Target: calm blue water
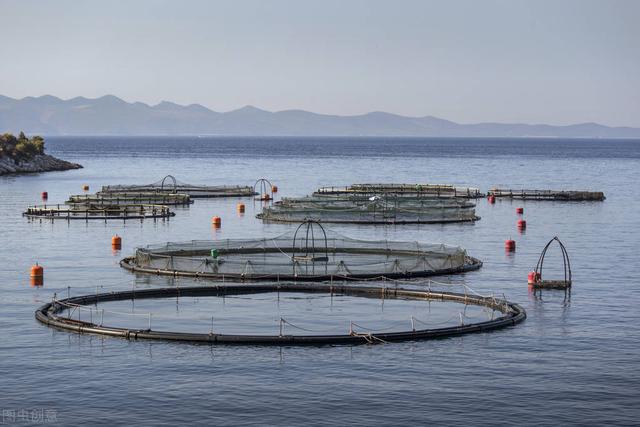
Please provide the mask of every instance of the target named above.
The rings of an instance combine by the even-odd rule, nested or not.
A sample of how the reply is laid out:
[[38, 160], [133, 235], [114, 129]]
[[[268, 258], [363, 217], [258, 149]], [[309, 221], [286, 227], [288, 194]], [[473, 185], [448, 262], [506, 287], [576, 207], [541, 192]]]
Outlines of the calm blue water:
[[[1, 293], [0, 330], [0, 409], [7, 418], [21, 410], [43, 410], [60, 424], [153, 425], [319, 424], [326, 425], [418, 424], [635, 425], [640, 415], [640, 335], [638, 258], [640, 141], [600, 140], [421, 139], [319, 138], [300, 139], [94, 138], [49, 138], [49, 153], [85, 165], [82, 170], [0, 178]], [[466, 224], [383, 227], [331, 226], [333, 230], [355, 238], [432, 241], [464, 246], [484, 263], [483, 269], [462, 276], [440, 277], [442, 281], [465, 284], [479, 292], [503, 294], [526, 307], [528, 320], [514, 328], [451, 339], [370, 346], [305, 348], [215, 347], [153, 342], [133, 342], [57, 332], [35, 322], [33, 311], [54, 295], [93, 293], [97, 289], [112, 290], [176, 284], [171, 278], [134, 276], [118, 268], [118, 260], [139, 245], [169, 241], [279, 235], [291, 228], [283, 224], [263, 224], [254, 218], [260, 207], [246, 199], [247, 213], [239, 218], [234, 207], [238, 200], [199, 200], [167, 222], [29, 222], [20, 215], [26, 205], [39, 202], [40, 191], [49, 191], [49, 203], [61, 202], [88, 183], [94, 191], [104, 184], [155, 182], [169, 173], [184, 182], [210, 184], [250, 184], [264, 176], [279, 186], [281, 196], [304, 195], [323, 185], [344, 185], [354, 182], [429, 182], [476, 186], [483, 190], [498, 186], [602, 190], [608, 198], [604, 203], [478, 202], [479, 222]], [[561, 292], [544, 292], [540, 298], [529, 294], [525, 280], [545, 243], [557, 234], [569, 249], [574, 271], [574, 287], [569, 299]], [[39, 290], [28, 286], [29, 266], [38, 260], [45, 267], [45, 286]], [[176, 316], [204, 315], [210, 309], [186, 300], [175, 305]], [[250, 299], [232, 315], [274, 309], [266, 300], [252, 307]], [[516, 231], [515, 206], [524, 206], [528, 227], [524, 235]], [[110, 239], [115, 232], [123, 237], [123, 251], [112, 254]], [[502, 242], [512, 236], [517, 242], [517, 254], [505, 255]], [[212, 230], [209, 219], [213, 214], [223, 217], [223, 229]], [[296, 317], [303, 313], [290, 300], [285, 307]], [[559, 259], [550, 258], [549, 271], [557, 271]], [[301, 303], [319, 317], [313, 305], [303, 298]], [[163, 301], [162, 312], [171, 313], [171, 304]], [[195, 283], [181, 278], [178, 285]]]

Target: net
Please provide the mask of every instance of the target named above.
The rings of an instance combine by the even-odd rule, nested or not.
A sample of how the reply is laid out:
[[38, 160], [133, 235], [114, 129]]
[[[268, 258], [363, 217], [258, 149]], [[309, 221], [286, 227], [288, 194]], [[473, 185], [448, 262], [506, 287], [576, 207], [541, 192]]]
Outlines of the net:
[[475, 214], [475, 204], [464, 199], [448, 198], [405, 196], [399, 196], [392, 194], [385, 194], [373, 196], [353, 195], [334, 195], [313, 196], [298, 198], [288, 198], [269, 206], [265, 206], [258, 217], [266, 221], [287, 222], [300, 222], [308, 219], [328, 223], [392, 224], [464, 222], [473, 221], [480, 219]]
[[252, 196], [257, 194], [251, 186], [216, 186], [194, 185], [178, 181], [173, 176], [169, 175], [158, 181], [150, 184], [142, 185], [111, 185], [103, 186], [100, 193], [104, 194], [109, 193], [120, 193], [124, 192], [133, 193], [163, 192], [187, 194], [192, 198], [240, 197]]
[[479, 198], [485, 196], [477, 188], [469, 187], [461, 187], [445, 184], [418, 184], [371, 183], [369, 184], [354, 184], [344, 187], [323, 187], [318, 189], [314, 195], [359, 194], [373, 195], [384, 194], [441, 197], [468, 198]]
[[135, 192], [131, 193], [125, 192], [114, 192], [110, 193], [103, 193], [80, 195], [72, 195], [64, 204], [71, 205], [91, 205], [95, 206], [114, 205], [152, 204], [159, 205], [187, 205], [193, 203], [190, 196], [186, 194], [180, 194], [161, 192]]
[[211, 240], [168, 243], [138, 248], [134, 256], [123, 260], [121, 264], [124, 268], [147, 273], [235, 279], [296, 280], [329, 280], [333, 278], [398, 278], [417, 277], [461, 272], [479, 268], [482, 262], [469, 256], [463, 248], [441, 244], [390, 241], [386, 240], [370, 241], [352, 239], [324, 229], [316, 223], [306, 222], [295, 231], [271, 238], [235, 240], [231, 239], [215, 241]]

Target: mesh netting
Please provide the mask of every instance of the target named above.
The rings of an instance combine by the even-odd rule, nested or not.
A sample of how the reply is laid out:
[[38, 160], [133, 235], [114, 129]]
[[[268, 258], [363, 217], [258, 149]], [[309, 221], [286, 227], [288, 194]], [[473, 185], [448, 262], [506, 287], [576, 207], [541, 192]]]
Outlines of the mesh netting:
[[194, 185], [178, 181], [173, 176], [169, 175], [158, 181], [145, 185], [113, 185], [103, 186], [100, 193], [143, 192], [165, 192], [186, 194], [193, 198], [235, 197], [252, 196], [256, 194], [253, 188], [248, 186], [216, 186]]
[[489, 190], [488, 194], [497, 197], [501, 197], [528, 200], [547, 200], [570, 201], [604, 201], [605, 197], [603, 192], [602, 192], [567, 190], [544, 190], [495, 188]]
[[333, 194], [366, 194], [373, 195], [386, 193], [400, 195], [418, 195], [442, 197], [478, 198], [484, 196], [477, 188], [467, 187], [457, 187], [452, 185], [440, 184], [414, 184], [373, 183], [369, 184], [355, 184], [344, 187], [325, 187], [319, 188], [314, 195]]
[[390, 194], [384, 194], [380, 196], [365, 196], [359, 195], [324, 195], [282, 200], [271, 206], [266, 206], [258, 217], [266, 221], [299, 222], [308, 219], [328, 223], [428, 223], [474, 221], [479, 219], [475, 214], [475, 204], [464, 199], [448, 198], [405, 196], [398, 196]]
[[180, 194], [161, 192], [135, 192], [131, 193], [125, 192], [114, 192], [110, 193], [103, 193], [80, 195], [72, 195], [65, 203], [69, 205], [124, 205], [142, 204], [171, 205], [184, 205], [192, 203], [191, 197], [186, 194]]
[[365, 241], [348, 238], [333, 232], [326, 232], [315, 225], [294, 233], [287, 233], [274, 238], [237, 240], [197, 241], [153, 245], [137, 249], [134, 257], [123, 260], [122, 266], [133, 270], [164, 274], [175, 274], [217, 278], [266, 279], [326, 280], [333, 278], [415, 277], [466, 271], [480, 267], [481, 262], [468, 256], [465, 250], [459, 247], [414, 242], [374, 241]]

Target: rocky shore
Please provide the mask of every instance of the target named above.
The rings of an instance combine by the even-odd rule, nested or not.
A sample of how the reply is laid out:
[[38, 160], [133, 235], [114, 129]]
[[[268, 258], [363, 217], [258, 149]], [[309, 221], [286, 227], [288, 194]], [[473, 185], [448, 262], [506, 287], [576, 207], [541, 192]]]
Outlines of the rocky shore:
[[38, 154], [31, 159], [26, 161], [16, 162], [12, 159], [8, 157], [4, 157], [0, 158], [0, 175], [24, 173], [33, 173], [53, 171], [60, 171], [83, 168], [81, 165], [62, 160], [46, 154]]

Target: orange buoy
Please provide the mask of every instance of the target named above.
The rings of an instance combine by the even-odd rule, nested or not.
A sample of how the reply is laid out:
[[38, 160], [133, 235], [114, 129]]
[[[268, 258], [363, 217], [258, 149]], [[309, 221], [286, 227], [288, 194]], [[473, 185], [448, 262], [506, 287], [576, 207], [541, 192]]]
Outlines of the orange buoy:
[[521, 215], [522, 214], [523, 214], [524, 209], [521, 207], [517, 207], [516, 209], [516, 213]]
[[35, 265], [31, 266], [30, 275], [30, 281], [32, 286], [42, 286], [43, 284], [44, 271], [42, 266], [39, 266], [37, 262]]
[[85, 191], [89, 191], [90, 188], [89, 185], [86, 184], [82, 186], [82, 189]]
[[495, 196], [491, 195], [488, 197], [488, 201], [490, 204], [494, 204], [495, 202]]
[[276, 185], [272, 185], [271, 190], [272, 188], [272, 193], [277, 193], [278, 191], [278, 187]]
[[525, 229], [527, 225], [526, 221], [523, 219], [521, 219], [517, 221], [517, 227], [520, 229]]
[[212, 217], [212, 224], [214, 227], [219, 228], [221, 227], [221, 219], [219, 216], [216, 216]]
[[41, 197], [43, 200], [47, 200], [48, 198], [48, 192], [45, 191], [41, 193]]
[[114, 235], [111, 240], [112, 248], [117, 250], [121, 249], [122, 240], [120, 236], [116, 235]]
[[245, 211], [245, 204], [241, 203], [238, 203], [237, 206], [237, 211], [240, 213], [244, 213]]
[[506, 240], [505, 241], [505, 250], [508, 252], [515, 252], [516, 248], [516, 243], [514, 240], [510, 239]]

